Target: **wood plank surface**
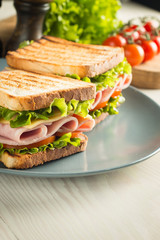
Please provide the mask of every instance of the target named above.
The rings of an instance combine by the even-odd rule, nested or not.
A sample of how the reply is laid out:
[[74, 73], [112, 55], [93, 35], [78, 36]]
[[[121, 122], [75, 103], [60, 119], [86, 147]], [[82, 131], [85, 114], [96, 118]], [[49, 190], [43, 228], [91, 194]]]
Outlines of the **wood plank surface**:
[[155, 158], [127, 168], [121, 169], [96, 176], [58, 179], [36, 178], [26, 178], [18, 176], [0, 175], [0, 215], [3, 223], [0, 227], [0, 232], [3, 239], [12, 240], [17, 239], [54, 240], [109, 240], [133, 240], [137, 239], [144, 240], [156, 240], [160, 239], [160, 216], [159, 211], [160, 207], [160, 154], [157, 154]]
[[160, 89], [160, 54], [159, 54], [153, 58], [153, 59], [133, 68], [133, 76], [132, 85], [136, 87], [150, 89]]

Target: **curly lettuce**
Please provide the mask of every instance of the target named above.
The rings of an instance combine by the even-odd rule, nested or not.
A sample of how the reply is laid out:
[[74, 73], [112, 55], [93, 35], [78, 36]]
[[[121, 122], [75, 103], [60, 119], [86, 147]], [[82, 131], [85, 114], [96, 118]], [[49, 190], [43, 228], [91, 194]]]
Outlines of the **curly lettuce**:
[[107, 113], [107, 111], [109, 115], [114, 115], [119, 113], [118, 109], [117, 108], [120, 104], [124, 103], [125, 99], [121, 93], [118, 97], [114, 98], [111, 97], [108, 102], [106, 106], [103, 108], [97, 110], [91, 111], [89, 113], [92, 117], [94, 119], [100, 117], [102, 113]]
[[92, 78], [85, 77], [82, 79], [76, 74], [69, 75], [68, 73], [66, 76], [69, 77], [73, 78], [87, 82], [91, 82], [95, 84], [96, 84], [96, 90], [98, 91], [104, 89], [108, 86], [108, 87], [113, 88], [118, 80], [119, 80], [119, 75], [127, 74], [131, 74], [132, 69], [130, 64], [127, 61], [125, 57], [124, 60], [115, 67], [108, 71], [102, 74], [96, 76]]
[[122, 22], [117, 19], [116, 15], [118, 10], [120, 9], [121, 5], [119, 0], [95, 0], [97, 1], [89, 0], [55, 0], [50, 3], [50, 8], [45, 18], [44, 23], [43, 30], [43, 34], [46, 35], [56, 36], [65, 39], [77, 42], [91, 44], [101, 44], [109, 35], [109, 34], [122, 26]]
[[70, 144], [76, 147], [80, 146], [80, 143], [81, 139], [79, 138], [71, 138], [72, 133], [66, 133], [61, 137], [57, 139], [52, 143], [38, 147], [36, 147], [29, 149], [27, 147], [21, 148], [23, 149], [9, 148], [5, 148], [1, 142], [0, 145], [0, 155], [4, 153], [5, 152], [7, 152], [13, 155], [16, 154], [23, 154], [21, 155], [28, 154], [34, 154], [39, 152], [43, 152], [47, 150], [47, 149], [52, 150], [56, 149], [56, 148], [60, 149], [67, 146], [69, 144]]
[[23, 126], [29, 125], [33, 122], [32, 121], [41, 119], [42, 120], [47, 120], [57, 114], [57, 113], [64, 117], [71, 113], [71, 112], [86, 118], [87, 114], [88, 116], [89, 109], [94, 101], [95, 100], [80, 101], [72, 99], [70, 102], [66, 103], [64, 98], [60, 98], [60, 99], [55, 98], [48, 108], [45, 108], [33, 111], [16, 111], [5, 108], [1, 106], [0, 107], [0, 119], [3, 119], [9, 121], [12, 128], [22, 127]]

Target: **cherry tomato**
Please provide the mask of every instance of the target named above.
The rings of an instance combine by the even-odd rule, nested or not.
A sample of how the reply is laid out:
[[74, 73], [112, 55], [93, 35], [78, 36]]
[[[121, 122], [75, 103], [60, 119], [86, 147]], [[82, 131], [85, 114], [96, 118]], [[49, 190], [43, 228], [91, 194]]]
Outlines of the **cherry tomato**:
[[143, 26], [133, 25], [131, 26], [122, 30], [125, 32], [130, 32], [134, 31], [140, 33], [138, 34], [143, 34], [147, 31], [146, 30]]
[[134, 25], [127, 27], [122, 30], [125, 32], [130, 32], [134, 30], [139, 26], [137, 25]]
[[143, 34], [147, 33], [146, 32], [146, 29], [142, 26], [138, 28], [140, 29], [136, 30], [138, 31], [140, 35]]
[[103, 43], [103, 45], [111, 46], [116, 47], [118, 46], [121, 47], [125, 46], [126, 42], [126, 39], [120, 35], [115, 35], [117, 36], [112, 36], [106, 39]]
[[138, 31], [134, 31], [131, 36], [133, 39], [134, 40], [135, 40], [139, 39], [140, 35]]
[[138, 65], [143, 62], [144, 56], [144, 51], [142, 47], [136, 44], [127, 44], [124, 48], [125, 55], [128, 61], [131, 65], [131, 66], [135, 66]]
[[150, 60], [157, 54], [158, 48], [156, 44], [156, 43], [151, 40], [145, 40], [143, 41], [142, 42], [141, 46], [143, 49], [145, 54], [143, 62], [144, 60], [144, 62]]
[[160, 53], [160, 36], [156, 36], [151, 39], [156, 43], [158, 49], [157, 53]]
[[158, 28], [159, 24], [158, 21], [154, 20], [150, 21], [149, 21], [145, 23], [144, 27], [148, 33], [149, 32], [150, 32], [155, 29]]
[[133, 39], [131, 40], [134, 41], [138, 39], [140, 35], [140, 33], [139, 32], [134, 30], [130, 28], [127, 29], [126, 28], [123, 32], [119, 33], [126, 39], [127, 43], [129, 39]]

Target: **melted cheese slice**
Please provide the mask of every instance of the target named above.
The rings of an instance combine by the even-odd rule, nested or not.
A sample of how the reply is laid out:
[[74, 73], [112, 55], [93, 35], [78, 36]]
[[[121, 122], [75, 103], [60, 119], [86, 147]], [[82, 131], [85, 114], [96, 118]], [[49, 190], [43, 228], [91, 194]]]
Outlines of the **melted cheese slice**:
[[[65, 117], [60, 115], [62, 114], [60, 113], [58, 114], [57, 112], [57, 114], [50, 118], [46, 120], [38, 119], [40, 120], [31, 121], [33, 122], [29, 125], [24, 126], [25, 128], [30, 129], [31, 129], [41, 124], [43, 124], [49, 122], [53, 122], [61, 119]], [[10, 124], [10, 122], [6, 120], [2, 119], [1, 118], [0, 123], [6, 124]]]

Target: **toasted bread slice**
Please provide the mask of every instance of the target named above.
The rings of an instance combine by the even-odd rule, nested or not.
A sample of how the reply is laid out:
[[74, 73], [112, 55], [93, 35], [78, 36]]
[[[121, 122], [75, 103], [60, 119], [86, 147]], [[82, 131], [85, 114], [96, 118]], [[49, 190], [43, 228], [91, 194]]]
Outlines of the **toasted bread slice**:
[[55, 75], [51, 77], [32, 73], [19, 70], [14, 70], [10, 71], [6, 71], [0, 72], [0, 106], [8, 108], [12, 110], [20, 110], [18, 111], [27, 110], [35, 110], [48, 107], [54, 98], [65, 98], [66, 102], [68, 102], [72, 99], [77, 99], [75, 100], [83, 101], [95, 98], [95, 94], [96, 90], [95, 84], [85, 82], [69, 78], [59, 76]]
[[16, 51], [8, 52], [6, 57], [8, 65], [14, 68], [24, 70], [38, 73], [51, 75], [56, 73], [64, 76], [67, 74], [77, 74], [82, 78], [86, 76], [91, 77], [101, 74], [111, 69], [120, 63], [124, 58], [124, 52], [122, 48], [117, 47], [115, 48], [106, 46], [90, 45], [81, 44], [75, 43], [65, 40], [60, 39], [53, 37], [47, 37], [47, 36], [29, 45]]
[[5, 152], [1, 155], [0, 160], [7, 168], [24, 169], [31, 168], [34, 166], [42, 165], [43, 164], [50, 161], [55, 160], [80, 152], [85, 151], [85, 150], [87, 146], [88, 139], [86, 135], [83, 134], [83, 141], [82, 139], [79, 147], [75, 147], [75, 146], [69, 144], [65, 147], [60, 149], [48, 150], [47, 150], [43, 152], [39, 152], [35, 154], [24, 154], [26, 155], [17, 154], [13, 155], [8, 153], [9, 152]]

